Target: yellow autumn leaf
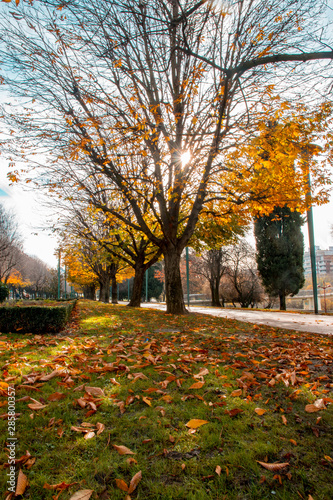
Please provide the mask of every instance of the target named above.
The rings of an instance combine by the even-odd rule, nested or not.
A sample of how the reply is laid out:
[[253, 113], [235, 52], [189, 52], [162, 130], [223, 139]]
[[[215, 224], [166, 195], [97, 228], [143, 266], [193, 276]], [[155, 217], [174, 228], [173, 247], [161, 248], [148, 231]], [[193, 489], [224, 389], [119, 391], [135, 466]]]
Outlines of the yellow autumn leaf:
[[267, 412], [267, 410], [259, 408], [255, 408], [255, 410], [254, 410], [257, 414], [261, 416], [262, 415]]
[[195, 429], [203, 425], [208, 423], [208, 421], [199, 419], [192, 419], [184, 425], [187, 425], [185, 426], [191, 429]]

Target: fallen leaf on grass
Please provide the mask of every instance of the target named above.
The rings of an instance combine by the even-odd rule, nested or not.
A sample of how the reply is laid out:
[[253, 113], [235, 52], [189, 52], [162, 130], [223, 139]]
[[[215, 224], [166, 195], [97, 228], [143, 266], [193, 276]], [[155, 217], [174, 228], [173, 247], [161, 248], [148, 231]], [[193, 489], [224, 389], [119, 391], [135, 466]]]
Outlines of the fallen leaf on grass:
[[40, 403], [30, 403], [32, 404], [28, 404], [28, 407], [33, 410], [40, 410], [47, 407], [47, 405], [44, 405]]
[[28, 484], [28, 482], [27, 478], [20, 468], [17, 480], [16, 490], [15, 492], [15, 496], [22, 495], [23, 495], [24, 492]]
[[85, 386], [85, 391], [89, 394], [93, 396], [100, 396], [105, 397], [104, 390], [98, 387], [93, 387]]
[[43, 382], [48, 381], [53, 378], [59, 376], [63, 376], [64, 374], [64, 373], [58, 370], [54, 370], [54, 371], [46, 375], [45, 375], [38, 379]]
[[284, 468], [290, 464], [288, 463], [268, 463], [257, 461], [258, 463], [266, 469], [272, 472], [275, 472], [280, 470], [283, 468]]
[[260, 416], [267, 412], [267, 410], [259, 408], [255, 408], [255, 410], [254, 411]]
[[76, 484], [77, 484], [77, 482], [71, 483], [67, 484], [69, 483], [62, 482], [54, 485], [51, 485], [47, 483], [44, 484], [43, 488], [49, 490], [58, 490], [63, 491]]
[[297, 446], [297, 442], [293, 439], [289, 439], [289, 440], [293, 445]]
[[95, 432], [93, 431], [89, 431], [84, 435], [84, 439], [87, 440], [92, 438], [95, 437]]
[[64, 394], [59, 392], [55, 392], [48, 397], [48, 401], [54, 402], [52, 401], [58, 401], [65, 398], [67, 396]]
[[186, 464], [184, 463], [181, 464], [181, 469], [184, 470], [186, 466]]
[[133, 395], [130, 395], [126, 398], [125, 405], [128, 405], [135, 401], [135, 399]]
[[123, 491], [128, 492], [128, 487], [124, 480], [122, 479], [115, 479], [115, 480], [117, 487]]
[[208, 421], [199, 419], [192, 419], [184, 425], [187, 425], [185, 426], [191, 429], [195, 429], [203, 425], [208, 423]]
[[199, 389], [203, 387], [204, 386], [204, 382], [195, 382], [197, 383], [193, 383], [189, 388], [190, 389]]
[[149, 399], [146, 397], [142, 396], [142, 400], [148, 405], [151, 406], [151, 402], [150, 399]]
[[284, 425], [288, 425], [286, 424], [288, 423], [286, 417], [283, 415], [282, 414], [281, 418]]
[[69, 500], [89, 500], [93, 492], [93, 490], [89, 490], [87, 489], [85, 490], [81, 490], [77, 492], [72, 496], [71, 496]]
[[126, 462], [130, 465], [136, 464], [138, 463], [134, 458], [130, 457], [129, 456], [126, 460]]
[[222, 475], [221, 474], [221, 470], [222, 470], [220, 466], [218, 465], [217, 464], [215, 471], [218, 476]]
[[311, 404], [305, 406], [305, 411], [309, 413], [311, 413], [319, 411], [323, 409], [326, 409], [326, 407], [323, 399], [318, 399], [320, 400], [315, 401], [315, 403]]
[[98, 422], [96, 425], [97, 431], [97, 435], [100, 435], [105, 429], [105, 425], [102, 423]]
[[140, 470], [139, 472], [135, 474], [131, 480], [128, 490], [129, 495], [130, 494], [134, 491], [141, 480], [142, 478], [142, 473]]
[[192, 376], [195, 378], [198, 378], [202, 376], [208, 375], [209, 373], [208, 369], [206, 368], [202, 368], [199, 372], [198, 374]]
[[238, 397], [242, 395], [242, 389], [239, 389], [232, 391], [233, 392], [229, 395], [233, 397]]
[[112, 445], [120, 455], [131, 455], [135, 454], [135, 453], [125, 446], [119, 445], [121, 446], [116, 445]]
[[225, 410], [225, 412], [223, 413], [230, 415], [228, 416], [233, 417], [243, 412], [244, 410], [236, 408], [235, 408], [231, 410]]

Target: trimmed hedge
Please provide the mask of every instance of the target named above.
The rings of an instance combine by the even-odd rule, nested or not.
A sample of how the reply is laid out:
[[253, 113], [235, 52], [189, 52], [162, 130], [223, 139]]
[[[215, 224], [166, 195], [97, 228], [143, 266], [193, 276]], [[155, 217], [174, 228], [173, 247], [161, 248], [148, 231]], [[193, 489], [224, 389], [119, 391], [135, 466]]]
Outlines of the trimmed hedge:
[[63, 329], [70, 316], [76, 302], [76, 300], [71, 301], [60, 305], [51, 306], [33, 305], [4, 306], [0, 308], [0, 332], [5, 333], [14, 332], [21, 333], [56, 333]]

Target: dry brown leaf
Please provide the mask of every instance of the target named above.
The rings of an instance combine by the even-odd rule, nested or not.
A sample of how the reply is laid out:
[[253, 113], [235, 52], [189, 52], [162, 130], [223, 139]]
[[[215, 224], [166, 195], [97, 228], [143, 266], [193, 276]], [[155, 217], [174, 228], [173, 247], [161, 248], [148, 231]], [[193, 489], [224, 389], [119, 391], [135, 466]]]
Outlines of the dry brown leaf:
[[30, 470], [32, 466], [33, 466], [36, 461], [36, 458], [34, 457], [29, 458], [27, 461], [26, 461], [24, 465], [25, 465], [26, 469]]
[[140, 470], [139, 472], [135, 474], [131, 480], [128, 490], [129, 495], [130, 494], [134, 491], [141, 480], [142, 478], [142, 473]]
[[289, 440], [293, 445], [297, 446], [297, 442], [293, 439], [289, 439]]
[[125, 404], [128, 405], [135, 401], [135, 399], [133, 395], [129, 395], [126, 399]]
[[58, 401], [65, 398], [67, 396], [64, 394], [59, 392], [55, 392], [48, 397], [48, 401]]
[[95, 432], [93, 431], [89, 431], [84, 435], [84, 439], [87, 440], [92, 438], [95, 437]]
[[93, 396], [101, 397], [105, 397], [104, 390], [98, 387], [93, 387], [85, 386], [85, 391], [89, 394]]
[[186, 466], [185, 462], [184, 464], [183, 462], [181, 465], [182, 470], [184, 470]]
[[239, 389], [232, 391], [233, 392], [229, 395], [233, 397], [238, 397], [242, 395], [242, 389]]
[[199, 419], [192, 419], [184, 425], [187, 425], [185, 426], [191, 429], [196, 429], [201, 426], [208, 423], [208, 421]]
[[244, 410], [237, 408], [235, 408], [231, 410], [225, 410], [225, 414], [228, 414], [230, 417], [234, 417], [239, 414], [243, 412]]
[[266, 469], [272, 472], [275, 472], [280, 470], [284, 468], [290, 464], [288, 463], [268, 463], [257, 461], [258, 463]]
[[267, 410], [259, 408], [255, 408], [255, 410], [254, 411], [260, 416], [267, 412]]
[[49, 490], [58, 490], [63, 491], [76, 484], [77, 484], [76, 482], [68, 484], [68, 483], [63, 482], [57, 484], [51, 485], [47, 483], [44, 484], [43, 488]]
[[84, 490], [80, 490], [77, 492], [72, 496], [71, 496], [69, 500], [89, 500], [93, 492], [93, 490], [90, 490], [86, 489]]
[[102, 423], [98, 422], [96, 425], [97, 431], [97, 435], [100, 435], [105, 429], [105, 425]]
[[137, 464], [137, 461], [132, 457], [128, 457], [126, 460], [126, 461], [129, 465], [136, 464]]
[[20, 468], [17, 480], [16, 490], [15, 492], [15, 496], [22, 495], [23, 495], [26, 488], [28, 484], [28, 482], [27, 478]]
[[222, 475], [221, 474], [221, 470], [222, 470], [220, 466], [218, 465], [217, 464], [215, 471], [218, 476]]
[[286, 417], [283, 415], [282, 414], [281, 418], [284, 425], [288, 425], [286, 424], [288, 423]]
[[62, 376], [63, 374], [64, 373], [58, 370], [55, 370], [49, 374], [43, 376], [38, 380], [43, 382], [48, 381], [53, 378], [57, 376]]
[[193, 383], [189, 388], [190, 389], [198, 389], [202, 388], [205, 383], [203, 382], [195, 382], [197, 383]]
[[122, 490], [123, 491], [128, 492], [128, 487], [124, 480], [122, 479], [116, 479], [115, 481], [118, 488]]
[[208, 369], [204, 367], [204, 368], [201, 369], [198, 374], [192, 376], [195, 378], [198, 378], [209, 374], [209, 373]]
[[28, 404], [28, 407], [33, 410], [40, 410], [47, 407], [47, 405], [44, 405], [40, 403], [30, 403], [32, 404]]
[[317, 412], [321, 410], [322, 409], [317, 407], [313, 404], [309, 404], [305, 406], [305, 411], [309, 413], [312, 413]]
[[112, 445], [120, 455], [131, 455], [135, 454], [135, 453], [125, 446], [120, 445], [120, 446], [112, 444], [114, 445]]

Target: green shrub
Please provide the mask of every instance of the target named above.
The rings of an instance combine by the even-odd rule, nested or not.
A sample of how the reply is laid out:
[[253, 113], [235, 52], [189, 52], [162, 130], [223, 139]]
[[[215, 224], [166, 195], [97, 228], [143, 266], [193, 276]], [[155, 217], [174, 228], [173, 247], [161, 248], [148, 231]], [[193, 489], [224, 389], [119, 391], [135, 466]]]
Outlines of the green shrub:
[[72, 301], [59, 305], [52, 306], [32, 305], [25, 306], [24, 304], [0, 307], [0, 332], [6, 333], [10, 332], [27, 333], [55, 333], [63, 329], [70, 316], [76, 301]]
[[8, 286], [1, 282], [0, 283], [0, 303], [4, 302], [9, 295], [9, 290]]

